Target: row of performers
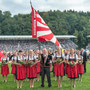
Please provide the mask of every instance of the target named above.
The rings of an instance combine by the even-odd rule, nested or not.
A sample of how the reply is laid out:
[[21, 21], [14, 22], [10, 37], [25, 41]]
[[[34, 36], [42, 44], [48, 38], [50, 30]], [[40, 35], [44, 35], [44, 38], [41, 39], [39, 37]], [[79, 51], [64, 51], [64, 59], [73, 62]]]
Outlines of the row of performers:
[[[8, 63], [12, 63], [12, 68], [11, 72], [14, 76], [14, 80], [16, 79], [17, 84], [17, 88], [19, 88], [19, 80], [20, 82], [20, 88], [22, 88], [22, 84], [24, 79], [29, 79], [30, 83], [30, 88], [33, 88], [34, 86], [34, 82], [36, 77], [38, 82], [39, 80], [39, 73], [41, 72], [42, 75], [41, 68], [45, 66], [45, 67], [49, 67], [51, 72], [52, 67], [53, 65], [53, 72], [55, 76], [55, 80], [57, 80], [57, 83], [58, 87], [62, 87], [63, 75], [64, 77], [66, 73], [67, 79], [67, 81], [69, 77], [70, 78], [71, 84], [71, 88], [75, 88], [75, 79], [79, 77], [80, 74], [80, 81], [82, 81], [83, 68], [82, 64], [83, 60], [83, 58], [80, 54], [80, 52], [79, 50], [77, 54], [75, 54], [73, 49], [72, 49], [66, 53], [62, 53], [60, 48], [58, 48], [56, 52], [54, 52], [53, 56], [51, 53], [46, 50], [46, 53], [43, 53], [43, 50], [42, 52], [38, 50], [34, 53], [33, 50], [30, 50], [29, 54], [28, 52], [23, 53], [22, 51], [17, 52], [19, 53], [15, 53], [11, 56], [13, 57], [8, 57], [6, 53], [4, 53], [4, 57], [2, 57], [1, 62], [2, 60], [1, 65], [1, 74], [3, 77], [3, 82], [7, 82], [7, 77], [9, 73], [9, 70]], [[51, 58], [50, 57], [49, 62], [47, 62], [48, 54]], [[44, 61], [42, 61], [42, 56], [44, 57]], [[48, 83], [50, 83], [49, 80]], [[48, 79], [48, 74], [47, 77]], [[6, 75], [6, 79], [5, 77]], [[59, 79], [60, 77], [60, 81]]]

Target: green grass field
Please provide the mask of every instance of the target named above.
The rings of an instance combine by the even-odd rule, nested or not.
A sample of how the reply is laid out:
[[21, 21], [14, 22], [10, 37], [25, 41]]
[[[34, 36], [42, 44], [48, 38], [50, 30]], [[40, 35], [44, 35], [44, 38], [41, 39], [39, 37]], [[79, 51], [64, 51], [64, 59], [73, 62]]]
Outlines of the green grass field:
[[[41, 81], [41, 79], [38, 83], [36, 80], [35, 85], [36, 86], [32, 89], [33, 88], [29, 88], [29, 82], [24, 81], [23, 83], [23, 87], [22, 90], [43, 90], [41, 89], [46, 90], [53, 90], [51, 89], [55, 90], [59, 89], [58, 90], [60, 89], [61, 90], [71, 90], [73, 89], [74, 90], [90, 90], [90, 61], [88, 61], [87, 64], [87, 73], [85, 74], [83, 74], [83, 78], [82, 82], [78, 81], [78, 78], [76, 81], [76, 88], [72, 88], [72, 89], [70, 87], [70, 81], [68, 81], [66, 80], [66, 76], [64, 76], [63, 81], [62, 87], [63, 86], [62, 88], [58, 88], [57, 85], [57, 83], [54, 78], [52, 73], [51, 72], [51, 77], [52, 87], [50, 88], [49, 89], [46, 81], [45, 82], [45, 87], [43, 88], [40, 87]], [[13, 75], [11, 74], [9, 74], [8, 77], [8, 82], [4, 83], [2, 81], [2, 77], [0, 74], [0, 90], [20, 90], [22, 89], [17, 89], [16, 86], [16, 84], [13, 79]], [[10, 69], [11, 72], [11, 65], [9, 65]]]

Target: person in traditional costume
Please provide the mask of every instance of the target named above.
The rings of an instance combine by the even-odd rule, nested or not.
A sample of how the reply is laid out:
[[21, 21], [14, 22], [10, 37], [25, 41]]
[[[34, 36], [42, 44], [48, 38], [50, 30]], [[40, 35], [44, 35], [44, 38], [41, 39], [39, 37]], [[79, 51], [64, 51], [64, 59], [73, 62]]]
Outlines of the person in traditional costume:
[[28, 70], [29, 72], [28, 68], [29, 70], [28, 60], [29, 62], [29, 55], [28, 51], [25, 51], [23, 57], [26, 64], [25, 69], [26, 77], [26, 81], [29, 81], [27, 77], [27, 73], [29, 73]]
[[[4, 52], [4, 55], [1, 59], [2, 63], [1, 64], [1, 74], [3, 77], [3, 82], [7, 82], [7, 77], [9, 73], [9, 65], [8, 67], [9, 57], [6, 55], [8, 54]], [[6, 79], [5, 77], [6, 75]]]
[[67, 60], [68, 64], [68, 78], [70, 78], [71, 84], [71, 88], [75, 88], [75, 82], [77, 77], [78, 79], [78, 74], [77, 67], [78, 59], [77, 54], [74, 53], [74, 49], [72, 49], [71, 48], [70, 53]]
[[17, 59], [17, 54], [18, 53], [14, 52], [12, 58], [11, 57], [12, 62], [11, 67], [12, 67], [11, 74], [13, 74], [14, 79], [14, 83], [16, 79], [15, 78], [16, 67], [15, 62]]
[[67, 61], [69, 54], [69, 50], [65, 50], [65, 72], [67, 79], [68, 82], [68, 75], [67, 77], [68, 71], [68, 66]]
[[[55, 82], [57, 80], [57, 76], [55, 74], [55, 69], [57, 65], [56, 66], [56, 62], [52, 62], [53, 64], [53, 73], [55, 77]], [[56, 56], [57, 51], [56, 49], [55, 52], [54, 52], [52, 57], [53, 59], [54, 61]]]
[[83, 71], [83, 63], [82, 65], [83, 61], [83, 56], [80, 55], [80, 51], [78, 51], [78, 66], [77, 64], [78, 68], [78, 73], [80, 76], [80, 81], [82, 81], [82, 76], [84, 72]]
[[21, 49], [18, 53], [18, 57], [16, 63], [15, 61], [16, 66], [16, 70], [15, 75], [17, 82], [17, 88], [19, 88], [19, 80], [20, 82], [20, 88], [22, 88], [23, 80], [26, 79], [26, 74], [25, 69], [24, 60]]
[[[58, 89], [60, 87], [62, 87], [62, 82], [64, 74], [64, 68], [63, 63], [65, 60], [64, 52], [62, 55], [62, 51], [59, 47], [57, 50], [57, 52], [53, 61], [54, 62], [56, 63], [55, 71], [55, 75], [57, 78]], [[60, 76], [60, 80], [59, 82], [59, 78]]]
[[40, 64], [39, 51], [40, 50], [36, 50], [35, 55], [35, 59], [37, 62], [36, 66], [37, 72], [37, 81], [39, 81], [40, 72], [41, 72]]
[[35, 56], [34, 52], [35, 51], [31, 50], [30, 50], [29, 54], [30, 52], [29, 57], [29, 68], [27, 70], [28, 74], [27, 72], [27, 78], [29, 79], [30, 83], [30, 88], [33, 88], [34, 86], [34, 79], [37, 78], [37, 74], [36, 65], [36, 61], [34, 56]]

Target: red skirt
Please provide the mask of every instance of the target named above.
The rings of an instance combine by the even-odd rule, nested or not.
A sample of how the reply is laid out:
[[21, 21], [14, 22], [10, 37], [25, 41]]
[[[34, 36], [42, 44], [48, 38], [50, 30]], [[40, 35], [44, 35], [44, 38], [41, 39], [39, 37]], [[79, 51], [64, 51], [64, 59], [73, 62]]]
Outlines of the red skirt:
[[77, 66], [78, 65], [76, 65], [72, 67], [69, 65], [68, 66], [68, 70], [67, 68], [68, 72], [68, 78], [74, 79], [78, 77]]
[[26, 71], [27, 77], [28, 78], [29, 77], [30, 67], [28, 64]]
[[25, 65], [25, 70], [26, 76], [27, 78], [27, 69], [28, 65]]
[[1, 75], [8, 75], [9, 73], [9, 69], [8, 64], [4, 64], [6, 65], [1, 66]]
[[63, 63], [59, 64], [56, 63], [55, 72], [55, 76], [64, 76], [64, 72]]
[[65, 63], [65, 74], [67, 74], [67, 73], [68, 69], [67, 71], [68, 67], [68, 65], [69, 64]]
[[57, 69], [56, 63], [54, 63], [53, 66], [53, 71], [55, 74], [56, 67]]
[[37, 72], [36, 65], [32, 65], [34, 66], [28, 66], [27, 71], [27, 78], [32, 79], [37, 77]]
[[79, 74], [83, 74], [83, 65], [82, 64], [78, 64], [77, 66], [78, 68], [78, 72]]
[[24, 65], [19, 66], [21, 65], [17, 65], [16, 68], [16, 78], [17, 80], [21, 80], [26, 79], [26, 74], [25, 69], [26, 69]]
[[11, 74], [15, 74], [16, 69], [16, 65], [12, 64], [12, 67]]
[[38, 62], [37, 65], [37, 73], [40, 73], [41, 69], [40, 68], [40, 62]]
[[27, 72], [28, 66], [25, 66], [25, 72], [27, 76]]

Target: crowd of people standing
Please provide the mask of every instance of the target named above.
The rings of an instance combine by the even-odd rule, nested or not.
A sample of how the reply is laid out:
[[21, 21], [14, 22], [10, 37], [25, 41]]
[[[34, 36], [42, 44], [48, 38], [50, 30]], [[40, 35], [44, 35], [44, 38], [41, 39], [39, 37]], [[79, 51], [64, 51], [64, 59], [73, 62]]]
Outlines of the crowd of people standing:
[[86, 66], [87, 58], [87, 54], [84, 50], [84, 49], [79, 50], [73, 49], [67, 50], [63, 50], [59, 48], [56, 49], [58, 50], [52, 51], [48, 50], [45, 48], [42, 50], [36, 50], [22, 51], [24, 50], [15, 51], [11, 53], [7, 52], [3, 52], [4, 55], [3, 56], [1, 59], [0, 66], [1, 64], [1, 74], [3, 78], [3, 82], [7, 82], [7, 77], [10, 72], [9, 73], [9, 68], [8, 64], [11, 63], [12, 71], [11, 69], [11, 74], [13, 74], [14, 81], [17, 83], [17, 88], [22, 88], [23, 82], [24, 78], [25, 80], [30, 82], [30, 88], [33, 88], [34, 86], [34, 82], [39, 80], [41, 74], [41, 87], [45, 87], [44, 86], [45, 75], [47, 77], [48, 87], [52, 87], [50, 73], [53, 72], [55, 79], [56, 82], [57, 80], [57, 87], [59, 88], [63, 87], [62, 85], [63, 81], [63, 77], [66, 76], [68, 81], [69, 79], [71, 83], [71, 88], [75, 88], [76, 77], [77, 78], [82, 82], [82, 77], [85, 72], [86, 74]]

